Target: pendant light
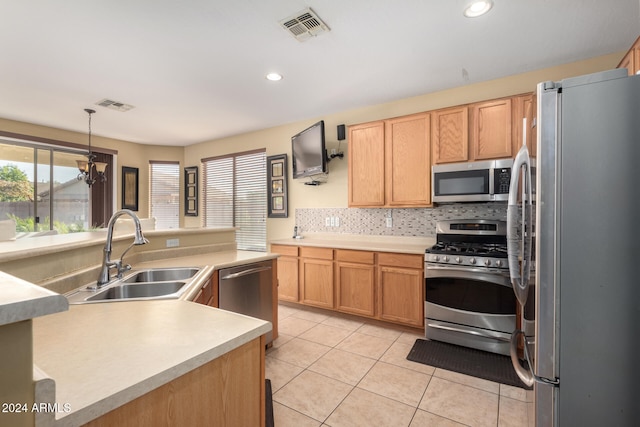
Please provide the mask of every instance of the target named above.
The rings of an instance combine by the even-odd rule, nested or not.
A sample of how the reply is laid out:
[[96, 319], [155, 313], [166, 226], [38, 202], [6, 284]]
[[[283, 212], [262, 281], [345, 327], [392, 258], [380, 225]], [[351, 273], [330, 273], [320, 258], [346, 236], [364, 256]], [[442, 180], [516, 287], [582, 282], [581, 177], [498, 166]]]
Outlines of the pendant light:
[[100, 162], [95, 162], [96, 155], [92, 153], [91, 146], [91, 115], [97, 111], [90, 109], [83, 110], [88, 113], [89, 117], [88, 136], [88, 149], [87, 160], [76, 160], [78, 168], [80, 172], [76, 179], [80, 180], [84, 180], [86, 184], [90, 187], [99, 179], [101, 183], [106, 181], [105, 171], [108, 163]]

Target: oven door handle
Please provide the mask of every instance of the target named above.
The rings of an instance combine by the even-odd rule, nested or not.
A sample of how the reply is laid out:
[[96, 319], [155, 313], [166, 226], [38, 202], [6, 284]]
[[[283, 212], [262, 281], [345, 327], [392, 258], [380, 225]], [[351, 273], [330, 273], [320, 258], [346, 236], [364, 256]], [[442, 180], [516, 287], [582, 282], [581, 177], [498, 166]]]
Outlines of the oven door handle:
[[425, 278], [459, 278], [468, 279], [476, 281], [482, 281], [510, 287], [511, 286], [508, 274], [497, 272], [486, 272], [479, 269], [471, 268], [465, 268], [431, 265], [427, 265], [425, 269]]
[[[515, 158], [511, 174], [507, 212], [507, 246], [508, 262], [511, 280], [515, 295], [522, 306], [526, 304], [528, 293], [532, 247], [533, 222], [532, 217], [532, 196], [531, 169], [529, 153], [526, 145], [523, 145]], [[520, 182], [520, 174], [523, 167], [523, 190], [521, 211], [519, 213], [518, 198], [518, 190]], [[519, 221], [521, 228], [517, 229]]]
[[470, 335], [478, 336], [486, 338], [489, 338], [506, 342], [510, 340], [497, 335], [494, 335], [489, 332], [485, 333], [474, 330], [471, 330], [445, 325], [433, 323], [428, 323], [428, 326], [432, 328], [462, 333]]

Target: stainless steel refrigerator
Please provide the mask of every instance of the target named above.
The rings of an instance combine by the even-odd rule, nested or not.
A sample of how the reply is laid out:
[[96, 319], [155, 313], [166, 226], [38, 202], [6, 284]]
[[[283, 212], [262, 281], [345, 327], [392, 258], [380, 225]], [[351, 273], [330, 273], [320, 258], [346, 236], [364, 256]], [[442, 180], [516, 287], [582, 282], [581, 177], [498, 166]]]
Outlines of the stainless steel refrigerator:
[[[514, 367], [523, 381], [533, 385], [535, 426], [638, 426], [640, 420], [640, 76], [628, 77], [625, 68], [554, 82], [540, 83], [537, 88], [537, 152], [530, 155], [524, 146], [517, 156], [514, 165], [508, 211], [509, 252], [512, 281], [519, 302], [525, 307], [535, 302], [535, 318], [523, 319], [523, 330], [515, 331], [511, 341], [511, 353]], [[525, 363], [518, 357], [517, 342], [526, 334]], [[528, 190], [534, 182], [535, 192], [532, 198]], [[527, 322], [536, 327], [527, 332]], [[532, 169], [536, 176], [530, 180]]]

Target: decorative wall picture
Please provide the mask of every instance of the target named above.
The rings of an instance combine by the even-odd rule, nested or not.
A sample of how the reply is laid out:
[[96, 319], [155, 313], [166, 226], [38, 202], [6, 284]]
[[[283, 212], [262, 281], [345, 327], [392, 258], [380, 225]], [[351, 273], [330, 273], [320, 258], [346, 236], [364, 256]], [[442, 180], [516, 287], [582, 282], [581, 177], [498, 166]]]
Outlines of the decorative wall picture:
[[139, 174], [139, 169], [137, 168], [122, 166], [122, 209], [129, 209], [133, 211], [138, 211], [138, 196]]
[[284, 218], [288, 217], [287, 188], [287, 153], [284, 154], [271, 156], [267, 157], [267, 177], [268, 199], [268, 218]]
[[196, 166], [184, 168], [185, 202], [185, 216], [198, 216], [198, 167]]

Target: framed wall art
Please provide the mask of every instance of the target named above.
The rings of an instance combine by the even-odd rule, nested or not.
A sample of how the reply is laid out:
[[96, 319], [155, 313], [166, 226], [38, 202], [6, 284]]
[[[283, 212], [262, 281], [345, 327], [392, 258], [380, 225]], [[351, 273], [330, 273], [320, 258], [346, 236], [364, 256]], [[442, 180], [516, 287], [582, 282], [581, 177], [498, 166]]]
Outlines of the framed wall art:
[[198, 216], [198, 169], [197, 165], [192, 167], [185, 167], [184, 170], [185, 203], [185, 216]]
[[267, 157], [267, 178], [268, 200], [268, 218], [284, 218], [288, 217], [287, 182], [287, 153]]
[[138, 211], [138, 197], [139, 175], [139, 169], [137, 168], [122, 166], [122, 208], [134, 211]]

